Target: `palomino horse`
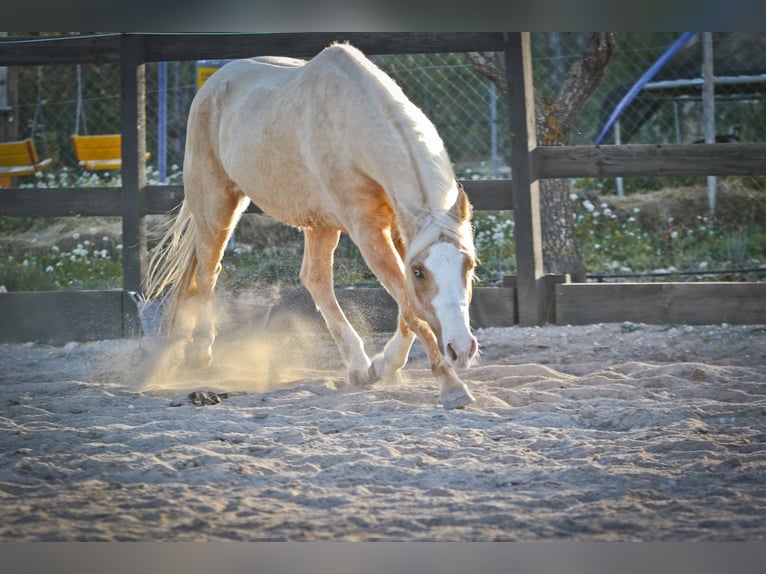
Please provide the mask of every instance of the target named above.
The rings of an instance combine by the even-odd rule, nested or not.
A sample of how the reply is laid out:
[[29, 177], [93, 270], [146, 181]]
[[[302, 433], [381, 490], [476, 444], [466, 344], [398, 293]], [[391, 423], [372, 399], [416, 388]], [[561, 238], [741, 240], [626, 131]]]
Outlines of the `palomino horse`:
[[[205, 83], [192, 102], [188, 124], [184, 168], [185, 198], [179, 213], [152, 255], [145, 289], [147, 298], [167, 297], [166, 331], [172, 339], [187, 340], [186, 362], [203, 367], [211, 362], [214, 336], [212, 297], [226, 243], [250, 200], [281, 222], [302, 228], [306, 239], [300, 279], [312, 296], [343, 356], [352, 385], [397, 377], [406, 362], [416, 334], [422, 341], [445, 408], [461, 408], [474, 400], [454, 369], [467, 367], [477, 352], [477, 342], [469, 327], [469, 313], [475, 256], [468, 198], [456, 181], [448, 155], [435, 127], [390, 78], [356, 49], [346, 44], [333, 44], [309, 61], [270, 57], [241, 60], [226, 64]], [[399, 306], [398, 329], [379, 355], [369, 359], [362, 341], [339, 307], [333, 288], [333, 255], [343, 231], [355, 242], [367, 264]]]

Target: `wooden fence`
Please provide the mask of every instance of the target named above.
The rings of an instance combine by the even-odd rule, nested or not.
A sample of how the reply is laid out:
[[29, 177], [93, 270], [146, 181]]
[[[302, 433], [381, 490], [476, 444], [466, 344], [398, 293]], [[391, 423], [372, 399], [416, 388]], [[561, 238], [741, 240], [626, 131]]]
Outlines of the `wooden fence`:
[[[476, 327], [519, 324], [611, 322], [628, 320], [649, 322], [766, 323], [766, 284], [719, 283], [642, 285], [638, 284], [593, 285], [564, 283], [543, 275], [538, 180], [542, 178], [674, 175], [766, 174], [766, 144], [653, 145], [538, 147], [535, 140], [529, 33], [292, 33], [284, 34], [113, 34], [45, 40], [0, 40], [0, 66], [119, 63], [121, 72], [122, 188], [1, 189], [0, 214], [19, 216], [121, 216], [123, 224], [123, 289], [111, 291], [0, 293], [0, 341], [46, 340], [51, 342], [128, 336], [136, 331], [135, 309], [126, 292], [140, 290], [147, 250], [144, 216], [169, 211], [181, 201], [184, 192], [181, 186], [146, 186], [145, 179], [144, 62], [234, 58], [267, 55], [311, 57], [333, 41], [349, 41], [368, 54], [504, 51], [508, 75], [512, 180], [463, 181], [475, 209], [514, 209], [518, 274], [514, 286], [476, 289], [471, 313]], [[377, 305], [393, 309], [390, 300], [376, 296]]]

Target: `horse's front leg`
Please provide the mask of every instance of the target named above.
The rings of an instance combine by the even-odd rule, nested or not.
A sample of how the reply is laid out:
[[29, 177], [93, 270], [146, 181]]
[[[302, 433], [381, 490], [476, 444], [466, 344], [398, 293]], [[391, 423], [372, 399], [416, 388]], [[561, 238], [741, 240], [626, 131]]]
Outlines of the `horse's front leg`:
[[416, 316], [408, 302], [403, 311], [404, 318], [408, 325], [418, 336], [423, 344], [429, 358], [431, 371], [440, 386], [440, 396], [445, 409], [463, 408], [476, 400], [466, 386], [458, 377], [453, 367], [446, 362], [440, 350], [437, 339], [430, 326], [424, 321]]
[[399, 378], [401, 370], [407, 362], [410, 350], [415, 338], [415, 334], [407, 325], [400, 313], [398, 324], [398, 328], [392, 337], [386, 344], [382, 352], [378, 353], [372, 360], [372, 364], [370, 375], [373, 380], [395, 381]]
[[311, 295], [337, 345], [348, 368], [349, 382], [354, 385], [367, 384], [370, 379], [369, 374], [371, 363], [364, 349], [363, 341], [351, 325], [339, 305], [334, 292], [333, 269], [333, 257], [340, 238], [340, 231], [334, 229], [316, 228], [305, 228], [304, 233], [304, 255], [300, 275], [301, 281]]
[[439, 348], [437, 338], [428, 323], [417, 316], [409, 302], [402, 260], [395, 248], [389, 232], [385, 229], [378, 229], [368, 226], [355, 235], [354, 239], [368, 265], [399, 305], [402, 322], [398, 331], [387, 345], [381, 357], [376, 357], [372, 371], [375, 376], [390, 376], [397, 372], [406, 362], [412, 340], [411, 330], [421, 340], [429, 358], [432, 373], [440, 386], [441, 399], [445, 408], [451, 409], [464, 407], [475, 400], [465, 385], [460, 381], [452, 367], [446, 363]]

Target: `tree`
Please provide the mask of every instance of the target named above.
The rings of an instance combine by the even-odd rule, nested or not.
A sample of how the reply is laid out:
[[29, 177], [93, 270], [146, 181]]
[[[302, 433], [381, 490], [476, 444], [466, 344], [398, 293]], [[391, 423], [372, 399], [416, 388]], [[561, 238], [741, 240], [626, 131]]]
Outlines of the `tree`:
[[[558, 94], [555, 98], [544, 98], [535, 90], [536, 133], [538, 144], [548, 146], [569, 144], [575, 123], [587, 102], [603, 80], [616, 48], [616, 33], [591, 33], [583, 55], [568, 70]], [[580, 282], [585, 281], [585, 270], [581, 260], [575, 232], [572, 202], [569, 197], [567, 180], [558, 179], [545, 179], [540, 181], [541, 225], [544, 268], [545, 273], [570, 274], [573, 281]], [[477, 71], [494, 82], [502, 94], [507, 97], [507, 87], [503, 53], [496, 53], [489, 56], [474, 52], [467, 55]]]

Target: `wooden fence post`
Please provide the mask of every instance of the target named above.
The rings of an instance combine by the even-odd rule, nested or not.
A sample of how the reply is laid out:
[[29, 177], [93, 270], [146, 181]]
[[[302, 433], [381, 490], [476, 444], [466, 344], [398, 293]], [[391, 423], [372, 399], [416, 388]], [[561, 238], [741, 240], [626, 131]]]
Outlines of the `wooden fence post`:
[[545, 323], [542, 246], [539, 195], [539, 184], [531, 169], [530, 152], [536, 148], [536, 142], [530, 37], [529, 33], [505, 33], [505, 58], [508, 89], [508, 103], [510, 130], [511, 164], [512, 173], [511, 186], [514, 209], [514, 237], [516, 246], [518, 319], [521, 325], [539, 325]]
[[124, 333], [128, 334], [132, 323], [127, 291], [141, 291], [145, 268], [146, 253], [147, 249], [145, 220], [142, 199], [142, 188], [146, 185], [145, 142], [145, 76], [143, 36], [123, 34], [120, 43], [122, 163], [122, 222], [123, 244], [122, 261], [124, 302], [123, 325]]

